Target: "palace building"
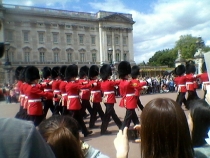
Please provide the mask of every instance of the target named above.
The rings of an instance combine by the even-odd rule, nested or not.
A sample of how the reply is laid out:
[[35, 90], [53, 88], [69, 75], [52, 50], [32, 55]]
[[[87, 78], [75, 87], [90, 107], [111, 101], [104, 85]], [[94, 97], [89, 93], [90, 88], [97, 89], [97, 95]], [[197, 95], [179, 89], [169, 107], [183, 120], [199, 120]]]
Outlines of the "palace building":
[[[101, 11], [94, 13], [76, 12], [64, 10], [57, 10], [53, 9], [14, 5], [2, 4], [2, 0], [0, 0], [0, 21], [1, 23], [0, 42], [9, 43], [9, 47], [5, 51], [5, 58], [2, 59], [3, 71], [8, 72], [4, 75], [10, 81], [14, 80], [12, 76], [16, 67], [21, 65], [22, 66], [32, 65], [36, 66], [41, 70], [45, 65], [50, 67], [73, 64], [76, 64], [80, 67], [84, 65], [89, 66], [93, 64], [100, 65], [104, 63], [109, 63], [116, 67], [119, 62], [123, 60], [131, 62], [131, 64], [135, 64], [134, 60], [133, 43], [133, 26], [134, 22], [131, 14]], [[5, 62], [9, 60], [10, 65], [8, 69]]]

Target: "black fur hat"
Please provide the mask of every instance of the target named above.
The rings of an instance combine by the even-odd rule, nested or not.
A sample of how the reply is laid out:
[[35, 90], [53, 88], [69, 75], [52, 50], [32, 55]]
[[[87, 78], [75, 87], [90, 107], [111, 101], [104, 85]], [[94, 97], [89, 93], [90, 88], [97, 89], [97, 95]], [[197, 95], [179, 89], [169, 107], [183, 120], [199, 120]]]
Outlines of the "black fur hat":
[[19, 80], [23, 82], [25, 82], [25, 75], [27, 68], [31, 67], [29, 66], [25, 67], [21, 70], [19, 77]]
[[175, 74], [179, 76], [183, 75], [185, 72], [185, 66], [183, 65], [178, 65], [175, 69]]
[[89, 74], [88, 75], [90, 79], [94, 77], [99, 75], [99, 67], [96, 65], [92, 65], [89, 70]]
[[85, 76], [88, 76], [89, 68], [89, 67], [85, 65], [86, 66], [83, 66], [81, 67], [79, 72], [79, 76], [81, 79]]
[[4, 43], [0, 43], [0, 58], [2, 58], [4, 54], [4, 46], [5, 48]]
[[63, 81], [65, 78], [65, 73], [67, 66], [66, 67], [65, 65], [61, 67], [60, 70], [60, 76]]
[[44, 79], [47, 79], [50, 75], [51, 77], [51, 71], [52, 71], [50, 67], [44, 67], [42, 70], [42, 75]]
[[25, 79], [27, 83], [31, 84], [31, 82], [37, 79], [40, 79], [40, 76], [38, 68], [34, 66], [30, 66], [26, 68], [25, 77]]
[[21, 72], [24, 68], [25, 67], [19, 66], [15, 69], [15, 79], [18, 80], [20, 79], [20, 74]]
[[138, 77], [139, 74], [140, 76], [140, 70], [139, 66], [136, 65], [132, 67], [131, 70], [131, 77], [134, 79]]
[[66, 68], [65, 75], [66, 80], [69, 81], [71, 78], [79, 76], [78, 75], [78, 66], [74, 64], [72, 65], [70, 65]]
[[196, 72], [196, 68], [194, 62], [188, 61], [186, 65], [186, 74], [195, 73]]
[[56, 79], [60, 74], [60, 67], [58, 66], [54, 67], [52, 69], [51, 76], [52, 74], [52, 79]]
[[104, 64], [100, 69], [100, 76], [102, 79], [103, 80], [107, 80], [112, 74], [112, 70], [110, 65], [106, 64]]
[[207, 71], [206, 64], [207, 63], [203, 62], [202, 67], [202, 73], [203, 73]]
[[118, 66], [118, 70], [119, 78], [123, 78], [127, 75], [131, 73], [131, 67], [129, 62], [125, 61], [121, 61]]

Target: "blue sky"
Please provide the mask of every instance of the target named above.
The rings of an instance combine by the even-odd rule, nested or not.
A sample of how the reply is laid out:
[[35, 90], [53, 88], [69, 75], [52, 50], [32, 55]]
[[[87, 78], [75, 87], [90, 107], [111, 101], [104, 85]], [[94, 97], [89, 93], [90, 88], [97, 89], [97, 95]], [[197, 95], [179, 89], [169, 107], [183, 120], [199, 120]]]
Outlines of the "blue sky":
[[206, 45], [210, 45], [210, 17], [209, 19], [210, 11], [210, 4], [209, 0], [142, 0], [3, 0], [3, 4], [15, 4], [31, 6], [43, 7], [66, 10], [75, 11], [88, 12], [92, 12], [96, 13], [100, 10], [121, 12], [122, 13], [128, 13], [132, 14], [135, 22], [136, 22], [133, 27], [134, 45], [134, 60], [138, 63], [143, 61], [147, 62], [152, 56], [157, 51], [165, 49], [174, 47], [175, 43], [179, 38], [182, 35], [190, 34], [195, 37], [200, 36], [204, 39]]

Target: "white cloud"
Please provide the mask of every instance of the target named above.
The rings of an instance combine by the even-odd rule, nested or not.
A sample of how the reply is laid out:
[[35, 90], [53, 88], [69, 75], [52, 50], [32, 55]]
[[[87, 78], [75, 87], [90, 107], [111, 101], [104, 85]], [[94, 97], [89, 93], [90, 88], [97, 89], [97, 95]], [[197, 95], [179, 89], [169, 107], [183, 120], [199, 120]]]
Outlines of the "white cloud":
[[152, 9], [150, 13], [144, 14], [138, 11], [128, 8], [119, 0], [114, 1], [110, 0], [107, 0], [103, 3], [91, 3], [91, 6], [96, 9], [101, 10], [114, 11], [118, 12], [131, 13], [133, 16], [134, 21], [136, 21], [133, 27], [134, 27], [134, 43], [135, 61], [138, 63], [144, 61], [148, 61], [149, 59], [155, 52], [160, 50], [174, 47], [175, 43], [181, 35], [192, 34], [192, 36], [200, 36], [206, 41], [206, 45], [210, 45], [210, 39], [209, 35], [210, 29], [210, 21], [209, 17], [210, 13], [210, 5], [209, 0], [204, 0], [200, 1], [194, 0], [188, 0], [184, 1], [182, 0], [178, 0], [168, 1], [160, 0], [156, 3], [153, 3]]

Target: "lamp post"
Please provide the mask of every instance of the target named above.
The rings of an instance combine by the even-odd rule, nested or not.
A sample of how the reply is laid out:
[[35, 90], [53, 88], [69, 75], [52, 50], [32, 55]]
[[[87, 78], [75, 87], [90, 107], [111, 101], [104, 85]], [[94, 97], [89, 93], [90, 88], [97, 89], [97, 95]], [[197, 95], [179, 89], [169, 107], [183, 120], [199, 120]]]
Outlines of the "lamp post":
[[4, 65], [4, 67], [3, 67], [6, 73], [6, 79], [4, 80], [8, 81], [9, 84], [10, 82], [10, 72], [12, 68], [11, 63], [9, 60], [9, 55], [10, 43], [6, 42], [3, 44], [5, 45], [6, 55], [6, 59]]
[[112, 71], [113, 76], [112, 77], [114, 80], [116, 78], [116, 74], [114, 73], [116, 73], [115, 70], [115, 63], [113, 61], [113, 50], [114, 49], [110, 48], [108, 50], [109, 61]]

